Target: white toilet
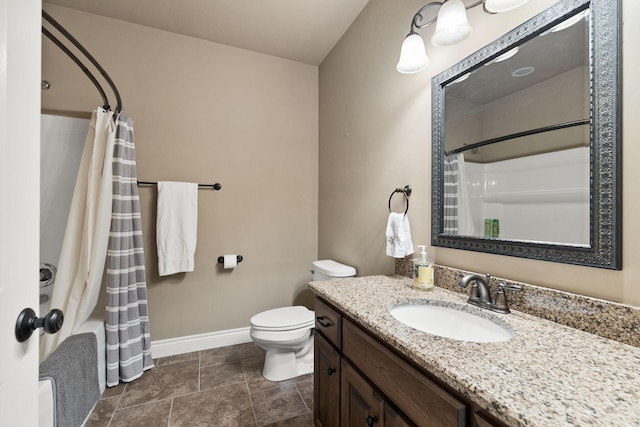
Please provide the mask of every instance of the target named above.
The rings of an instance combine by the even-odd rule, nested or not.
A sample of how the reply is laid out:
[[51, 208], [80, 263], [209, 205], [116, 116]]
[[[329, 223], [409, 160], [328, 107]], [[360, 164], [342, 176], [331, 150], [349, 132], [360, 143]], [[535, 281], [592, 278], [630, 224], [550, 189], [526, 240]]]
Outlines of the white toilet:
[[[262, 375], [269, 381], [282, 381], [313, 372], [313, 330], [315, 322], [314, 312], [303, 306], [292, 306], [272, 309], [260, 313], [253, 316], [250, 321], [250, 335], [255, 344], [266, 350], [265, 362]], [[355, 268], [330, 260], [313, 261], [314, 271], [313, 280], [318, 281], [352, 277], [356, 274]]]

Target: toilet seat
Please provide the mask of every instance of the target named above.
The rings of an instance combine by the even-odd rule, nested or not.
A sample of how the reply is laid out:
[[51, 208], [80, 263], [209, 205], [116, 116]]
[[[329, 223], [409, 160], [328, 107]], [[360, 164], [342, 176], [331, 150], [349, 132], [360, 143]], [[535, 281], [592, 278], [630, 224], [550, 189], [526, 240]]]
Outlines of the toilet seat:
[[288, 331], [313, 327], [315, 322], [314, 317], [314, 312], [303, 306], [294, 306], [290, 307], [283, 307], [270, 310], [254, 315], [250, 320], [251, 327], [258, 330], [269, 331]]

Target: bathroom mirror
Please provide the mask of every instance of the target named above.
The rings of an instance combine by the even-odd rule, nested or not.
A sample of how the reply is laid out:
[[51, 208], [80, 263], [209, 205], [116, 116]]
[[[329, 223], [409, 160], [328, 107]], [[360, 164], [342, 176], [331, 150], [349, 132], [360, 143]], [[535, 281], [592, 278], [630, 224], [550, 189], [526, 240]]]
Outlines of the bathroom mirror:
[[620, 0], [563, 0], [432, 79], [432, 245], [437, 246], [611, 269], [621, 269], [621, 204], [620, 41]]

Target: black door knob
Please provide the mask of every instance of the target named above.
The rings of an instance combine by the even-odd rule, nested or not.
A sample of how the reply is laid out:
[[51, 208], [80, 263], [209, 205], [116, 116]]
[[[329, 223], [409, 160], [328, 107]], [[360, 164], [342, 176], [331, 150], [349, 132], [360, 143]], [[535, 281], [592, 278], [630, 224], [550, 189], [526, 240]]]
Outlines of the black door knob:
[[375, 416], [371, 416], [370, 414], [366, 419], [366, 425], [369, 427], [373, 427], [376, 422], [377, 424], [378, 418]]
[[53, 309], [42, 318], [38, 318], [35, 313], [31, 308], [25, 308], [19, 315], [16, 324], [15, 335], [18, 342], [23, 342], [30, 338], [34, 330], [42, 327], [46, 333], [55, 333], [59, 331], [63, 324], [64, 319], [63, 312], [58, 309]]

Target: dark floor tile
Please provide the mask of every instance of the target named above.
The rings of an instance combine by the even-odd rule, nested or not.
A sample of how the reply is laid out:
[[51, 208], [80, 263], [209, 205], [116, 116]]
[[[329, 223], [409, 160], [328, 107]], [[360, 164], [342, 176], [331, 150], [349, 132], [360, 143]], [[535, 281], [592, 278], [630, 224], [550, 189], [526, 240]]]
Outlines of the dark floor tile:
[[240, 360], [229, 363], [209, 366], [200, 368], [200, 391], [204, 390], [226, 386], [239, 383], [245, 384], [245, 377]]
[[299, 381], [295, 383], [295, 385], [303, 400], [308, 410], [311, 411], [313, 410], [314, 386], [314, 381], [311, 375], [304, 379]]
[[115, 396], [117, 397], [105, 398], [99, 400], [84, 425], [86, 427], [107, 427], [115, 411], [121, 396]]
[[109, 427], [156, 427], [168, 425], [169, 415], [171, 411], [172, 400], [170, 399], [160, 401], [146, 404], [128, 408], [116, 410]]
[[295, 416], [307, 413], [308, 411], [295, 385], [296, 384], [285, 384], [266, 390], [258, 391], [251, 394], [251, 398], [255, 414], [256, 420], [259, 426], [263, 426]]
[[207, 366], [227, 363], [260, 355], [257, 349], [253, 342], [201, 351], [201, 366]]
[[256, 423], [248, 392], [245, 384], [236, 384], [225, 387], [203, 391], [180, 397], [174, 398], [169, 427], [194, 427], [199, 426], [206, 427], [210, 426], [223, 427], [255, 427]]
[[193, 352], [175, 355], [157, 359], [155, 361], [155, 367], [162, 365], [163, 366], [168, 364], [188, 361], [199, 360], [200, 352], [196, 351], [197, 352]]
[[124, 391], [126, 387], [127, 383], [122, 383], [122, 382], [117, 385], [118, 386], [111, 387], [107, 387], [103, 393], [101, 397], [102, 399], [116, 396], [120, 396]]
[[128, 384], [117, 408], [122, 408], [192, 393], [198, 391], [198, 375], [199, 371], [198, 360], [193, 361], [179, 362], [157, 367], [146, 372], [138, 379]]
[[264, 427], [314, 427], [313, 415], [310, 413], [300, 415], [273, 423]]

